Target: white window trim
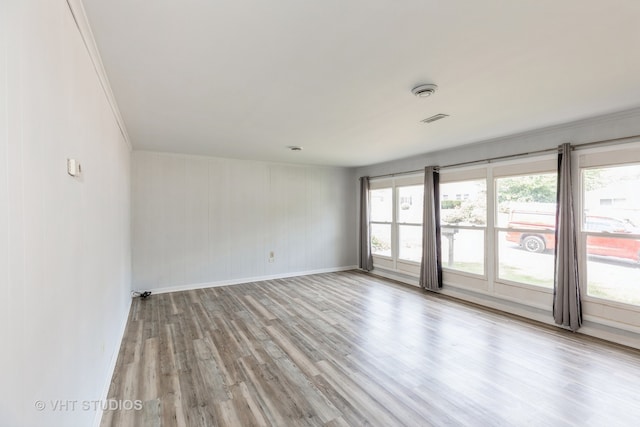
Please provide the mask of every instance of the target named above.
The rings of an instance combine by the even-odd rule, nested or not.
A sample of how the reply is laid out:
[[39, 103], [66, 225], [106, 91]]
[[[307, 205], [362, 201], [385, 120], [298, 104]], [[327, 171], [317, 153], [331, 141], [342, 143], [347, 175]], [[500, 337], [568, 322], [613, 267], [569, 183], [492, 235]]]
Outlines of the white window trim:
[[[533, 162], [529, 165], [516, 164], [507, 166], [499, 166], [494, 169], [498, 169], [498, 175], [493, 175], [492, 185], [494, 197], [493, 200], [493, 208], [494, 216], [493, 220], [494, 244], [494, 282], [508, 285], [521, 287], [524, 289], [532, 290], [553, 295], [553, 287], [540, 286], [522, 282], [518, 282], [511, 280], [499, 277], [499, 234], [502, 232], [521, 232], [540, 231], [532, 228], [512, 228], [498, 225], [498, 213], [497, 184], [498, 179], [513, 177], [524, 176], [552, 174], [557, 174], [557, 159], [550, 159], [548, 160], [541, 160]], [[516, 171], [519, 173], [509, 174], [504, 174], [509, 171]]]
[[545, 308], [550, 310], [554, 289], [502, 279], [498, 280], [499, 262], [498, 232], [507, 230], [497, 226], [497, 218], [496, 179], [505, 177], [547, 173], [554, 173], [557, 169], [557, 158], [555, 154], [544, 154], [539, 156], [508, 160], [476, 166], [457, 169], [448, 169], [440, 173], [440, 183], [468, 181], [478, 179], [486, 179], [487, 214], [484, 239], [484, 252], [485, 274], [481, 276], [476, 274], [446, 268], [443, 264], [444, 282], [445, 287], [476, 292], [502, 300], [515, 302], [538, 309]]
[[487, 179], [487, 164], [480, 167], [477, 166], [451, 169], [444, 170], [440, 172], [440, 184], [458, 183], [481, 180], [485, 180], [486, 186], [486, 204], [487, 208], [485, 222], [485, 226], [447, 225], [448, 228], [465, 229], [479, 231], [483, 231], [483, 240], [484, 244], [483, 251], [483, 274], [479, 274], [450, 268], [445, 265], [445, 254], [441, 254], [442, 258], [443, 280], [446, 284], [448, 278], [463, 277], [484, 282], [488, 282], [490, 269], [488, 266], [489, 261], [488, 254], [489, 207], [489, 187]]
[[374, 178], [370, 180], [370, 190], [391, 188], [392, 192], [392, 223], [384, 222], [372, 221], [368, 224], [391, 224], [391, 257], [377, 254], [372, 254], [374, 265], [374, 269], [379, 268], [393, 272], [399, 273], [413, 277], [419, 277], [420, 262], [412, 261], [399, 258], [399, 226], [403, 225], [422, 226], [422, 223], [401, 223], [397, 221], [399, 217], [398, 212], [399, 188], [409, 186], [420, 185], [424, 184], [424, 173], [416, 173], [414, 174], [405, 174], [397, 176]]
[[[574, 163], [578, 166], [574, 168], [572, 178], [574, 183], [580, 183], [574, 186], [574, 201], [577, 199], [575, 217], [578, 224], [579, 236], [578, 261], [581, 274], [581, 296], [583, 303], [583, 310], [588, 318], [595, 315], [596, 319], [602, 311], [607, 311], [597, 307], [608, 307], [627, 312], [632, 312], [637, 316], [640, 312], [640, 305], [636, 305], [619, 301], [612, 300], [588, 294], [588, 270], [587, 265], [588, 257], [586, 247], [586, 238], [591, 235], [602, 236], [603, 233], [588, 231], [584, 230], [584, 222], [582, 218], [585, 206], [582, 171], [588, 169], [614, 167], [640, 164], [640, 142], [627, 144], [623, 149], [616, 147], [599, 147], [591, 149], [586, 149], [579, 154], [574, 152]], [[610, 237], [640, 239], [640, 234], [625, 234], [609, 233]], [[632, 324], [633, 327], [640, 327], [640, 320]], [[592, 313], [591, 307], [597, 308]]]

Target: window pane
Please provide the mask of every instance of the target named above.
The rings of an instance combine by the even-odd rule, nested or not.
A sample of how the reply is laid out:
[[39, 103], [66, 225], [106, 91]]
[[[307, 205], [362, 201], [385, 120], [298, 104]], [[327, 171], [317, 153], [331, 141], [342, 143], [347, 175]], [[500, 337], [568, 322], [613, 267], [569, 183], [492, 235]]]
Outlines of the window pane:
[[423, 207], [424, 187], [421, 185], [401, 187], [398, 188], [398, 223], [412, 223], [421, 224], [423, 219]]
[[486, 180], [473, 180], [475, 181], [453, 182], [440, 184], [441, 224], [475, 225], [486, 225]]
[[484, 230], [472, 230], [460, 229], [453, 227], [443, 227], [441, 236], [442, 246], [442, 267], [482, 275], [484, 274]]
[[554, 232], [522, 232], [498, 232], [499, 258], [498, 277], [505, 280], [537, 286], [553, 288], [554, 277]]
[[[583, 230], [598, 234], [585, 236], [586, 252], [588, 256], [587, 267], [587, 295], [631, 304], [640, 305], [640, 289], [638, 285], [640, 277], [640, 230], [638, 226], [640, 222], [640, 165], [627, 165], [583, 170], [582, 176], [583, 184]], [[630, 238], [616, 237], [616, 234], [625, 235]]]
[[587, 266], [587, 295], [631, 304], [640, 305], [640, 269], [638, 264], [640, 257], [640, 240], [636, 239], [618, 238], [607, 236], [588, 236], [586, 240], [588, 257]]
[[422, 255], [422, 226], [408, 225], [399, 225], [399, 259], [420, 262]]
[[387, 224], [371, 224], [371, 243], [372, 253], [374, 254], [386, 256], [391, 256], [391, 225]]
[[528, 175], [500, 178], [496, 179], [497, 217], [497, 226], [502, 227], [531, 228], [548, 228], [550, 223], [555, 228], [556, 184], [556, 173]]
[[640, 183], [640, 165], [631, 165], [614, 167], [588, 169], [583, 171], [583, 181], [584, 229], [589, 231], [622, 233], [637, 232], [637, 227], [640, 227]]
[[371, 208], [370, 220], [374, 222], [392, 222], [392, 188], [386, 188], [383, 189], [370, 190], [370, 198]]

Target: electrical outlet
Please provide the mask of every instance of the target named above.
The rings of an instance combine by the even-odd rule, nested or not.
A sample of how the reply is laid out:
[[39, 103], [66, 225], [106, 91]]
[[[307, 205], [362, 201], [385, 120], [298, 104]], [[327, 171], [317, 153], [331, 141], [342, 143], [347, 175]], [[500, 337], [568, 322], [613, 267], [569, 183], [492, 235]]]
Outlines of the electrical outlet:
[[269, 254], [269, 263], [271, 263], [275, 262], [275, 255], [274, 251], [270, 251]]

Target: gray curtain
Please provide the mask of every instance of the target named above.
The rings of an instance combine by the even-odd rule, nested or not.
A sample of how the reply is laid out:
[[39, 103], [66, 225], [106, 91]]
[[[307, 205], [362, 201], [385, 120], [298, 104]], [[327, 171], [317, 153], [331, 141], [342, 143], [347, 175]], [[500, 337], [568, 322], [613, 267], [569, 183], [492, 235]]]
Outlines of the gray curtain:
[[369, 183], [369, 177], [360, 177], [360, 210], [359, 229], [360, 233], [359, 252], [359, 268], [370, 272], [373, 268], [373, 261], [371, 253], [369, 220], [370, 218], [370, 206]]
[[582, 325], [582, 317], [576, 235], [577, 230], [574, 217], [571, 175], [571, 147], [569, 143], [559, 146], [560, 150], [558, 158], [558, 180], [557, 195], [555, 260], [554, 291], [553, 312], [555, 323], [569, 328], [574, 332]]
[[423, 230], [422, 246], [423, 250], [420, 271], [419, 285], [426, 290], [437, 290], [442, 288], [441, 238], [440, 221], [439, 190], [439, 175], [437, 167], [431, 166], [425, 168], [424, 185]]

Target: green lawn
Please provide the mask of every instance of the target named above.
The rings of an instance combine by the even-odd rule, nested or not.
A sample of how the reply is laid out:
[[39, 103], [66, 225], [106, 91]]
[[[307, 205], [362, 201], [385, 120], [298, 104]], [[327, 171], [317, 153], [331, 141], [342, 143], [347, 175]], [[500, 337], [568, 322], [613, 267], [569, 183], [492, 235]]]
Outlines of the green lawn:
[[632, 283], [626, 286], [622, 286], [618, 284], [615, 285], [597, 282], [589, 282], [587, 287], [589, 296], [601, 298], [636, 305], [640, 305], [640, 285], [637, 283]]
[[549, 288], [553, 288], [553, 278], [536, 277], [522, 272], [521, 269], [509, 266], [501, 265], [499, 273], [499, 277], [506, 280], [538, 286]]
[[443, 263], [443, 268], [447, 268], [461, 271], [475, 274], [484, 275], [484, 267], [483, 263], [465, 262], [457, 262], [455, 261], [451, 264]]

